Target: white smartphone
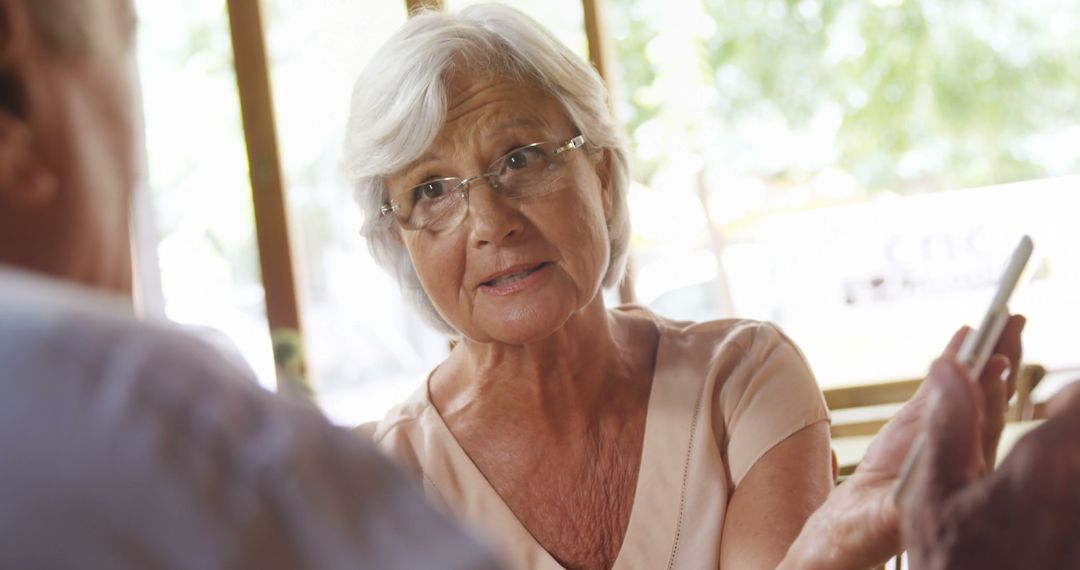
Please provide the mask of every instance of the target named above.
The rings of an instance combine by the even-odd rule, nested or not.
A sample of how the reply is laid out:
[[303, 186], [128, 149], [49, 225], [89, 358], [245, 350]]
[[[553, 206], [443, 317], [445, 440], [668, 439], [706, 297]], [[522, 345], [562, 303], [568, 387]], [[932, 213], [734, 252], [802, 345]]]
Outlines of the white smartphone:
[[1023, 270], [1030, 258], [1033, 250], [1033, 242], [1029, 236], [1024, 235], [1015, 249], [999, 281], [998, 288], [978, 329], [972, 331], [966, 336], [957, 356], [958, 360], [968, 368], [973, 378], [978, 378], [997, 343], [1008, 318], [1007, 304], [1018, 283]]
[[[1030, 258], [1033, 251], [1033, 242], [1029, 236], [1024, 235], [1015, 249], [999, 281], [997, 290], [978, 329], [968, 332], [957, 354], [957, 360], [967, 367], [973, 378], [978, 379], [998, 342], [1009, 315], [1007, 305], [1009, 299], [1016, 288], [1024, 269]], [[925, 434], [920, 433], [910, 449], [900, 470], [893, 496], [896, 501], [907, 486], [910, 475], [922, 452], [925, 440]]]

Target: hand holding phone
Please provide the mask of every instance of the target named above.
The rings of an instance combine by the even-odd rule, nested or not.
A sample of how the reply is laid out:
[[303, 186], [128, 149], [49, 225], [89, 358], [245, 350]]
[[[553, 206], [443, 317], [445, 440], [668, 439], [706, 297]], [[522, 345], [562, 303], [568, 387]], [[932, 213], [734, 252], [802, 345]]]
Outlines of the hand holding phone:
[[[1015, 249], [998, 283], [998, 288], [978, 329], [968, 332], [957, 354], [958, 361], [966, 367], [973, 378], [978, 379], [998, 342], [1009, 317], [1007, 304], [1018, 283], [1023, 270], [1030, 258], [1033, 250], [1033, 243], [1030, 236], [1024, 235]], [[893, 495], [895, 501], [903, 493], [914, 467], [921, 455], [925, 440], [925, 435], [920, 433], [910, 449], [901, 467]]]

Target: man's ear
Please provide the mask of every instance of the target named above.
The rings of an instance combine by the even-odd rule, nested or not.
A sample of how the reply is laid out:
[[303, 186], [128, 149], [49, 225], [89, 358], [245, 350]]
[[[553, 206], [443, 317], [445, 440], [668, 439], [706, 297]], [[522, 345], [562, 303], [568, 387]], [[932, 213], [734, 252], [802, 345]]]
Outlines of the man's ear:
[[50, 203], [56, 194], [57, 182], [53, 172], [44, 164], [27, 121], [12, 114], [8, 109], [0, 108], [0, 206], [21, 210], [35, 209]]
[[[26, 7], [27, 0], [0, 0], [0, 69], [6, 73], [12, 69], [26, 65], [32, 47], [37, 45], [37, 28], [31, 19]], [[1, 101], [6, 105], [8, 101]]]
[[33, 113], [30, 82], [35, 69], [33, 58], [34, 32], [23, 0], [0, 0], [0, 205], [18, 209], [35, 208], [51, 201], [56, 191], [56, 178], [44, 162], [32, 128], [31, 117]]

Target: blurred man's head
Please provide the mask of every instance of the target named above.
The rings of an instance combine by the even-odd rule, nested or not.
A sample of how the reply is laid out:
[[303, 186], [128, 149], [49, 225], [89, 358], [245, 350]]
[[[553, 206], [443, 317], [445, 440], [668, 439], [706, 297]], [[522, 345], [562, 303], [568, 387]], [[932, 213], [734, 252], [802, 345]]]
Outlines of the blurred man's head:
[[129, 54], [133, 38], [134, 18], [130, 0], [0, 0], [0, 262], [116, 291], [130, 292], [131, 282], [128, 234], [130, 192], [134, 182], [132, 97]]

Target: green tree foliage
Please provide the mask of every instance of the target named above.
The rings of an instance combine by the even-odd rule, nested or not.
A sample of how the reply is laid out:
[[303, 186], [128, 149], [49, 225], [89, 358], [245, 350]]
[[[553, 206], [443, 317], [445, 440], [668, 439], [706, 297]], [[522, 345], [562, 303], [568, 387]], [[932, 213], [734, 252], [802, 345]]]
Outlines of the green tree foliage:
[[[655, 17], [659, 9], [701, 11], [691, 17], [711, 20], [712, 32], [695, 40], [701, 68], [716, 89], [707, 119], [688, 125], [686, 135], [697, 142], [702, 155], [718, 161], [709, 146], [723, 146], [732, 133], [747, 132], [752, 121], [766, 115], [792, 133], [823, 129], [831, 131], [827, 153], [814, 148], [815, 160], [783, 155], [728, 167], [780, 184], [798, 185], [830, 167], [853, 175], [861, 194], [884, 190], [911, 193], [995, 184], [1080, 171], [1080, 2], [1061, 0], [702, 0], [698, 1], [612, 0], [611, 14], [625, 100], [624, 117], [637, 144], [642, 126], [663, 116], [671, 100], [650, 95], [667, 62], [653, 56], [649, 45], [671, 35], [690, 33]], [[662, 165], [656, 157], [639, 165], [638, 178], [645, 180]]]

